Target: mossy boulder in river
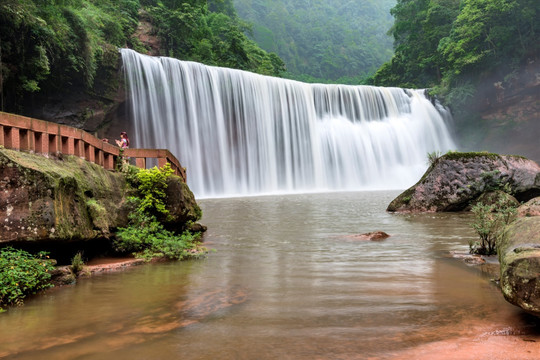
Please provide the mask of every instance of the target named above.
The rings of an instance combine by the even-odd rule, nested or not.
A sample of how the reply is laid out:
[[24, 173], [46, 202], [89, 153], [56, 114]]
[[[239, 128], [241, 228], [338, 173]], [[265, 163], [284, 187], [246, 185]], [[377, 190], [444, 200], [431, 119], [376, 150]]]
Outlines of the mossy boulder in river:
[[386, 210], [394, 212], [427, 212], [460, 211], [467, 209], [475, 200], [485, 193], [506, 187], [515, 197], [519, 201], [527, 201], [536, 196], [540, 196], [540, 166], [535, 162], [519, 156], [502, 155], [487, 153], [466, 153], [450, 152], [434, 160], [432, 164], [418, 183], [408, 189], [391, 202]]
[[[97, 165], [74, 156], [66, 156], [61, 159], [49, 158], [28, 153], [4, 149], [0, 149], [0, 245], [17, 242], [56, 241], [81, 241], [109, 238], [116, 228], [128, 226], [128, 210], [126, 198], [131, 192], [123, 173], [108, 171]], [[200, 219], [200, 210], [191, 191], [181, 179], [172, 175], [168, 183], [166, 206], [171, 216], [170, 227], [182, 228], [188, 222]]]
[[506, 300], [515, 305], [537, 316], [540, 316], [540, 216], [532, 217], [521, 217], [508, 226], [497, 244], [497, 248], [500, 265], [500, 281], [502, 291]]

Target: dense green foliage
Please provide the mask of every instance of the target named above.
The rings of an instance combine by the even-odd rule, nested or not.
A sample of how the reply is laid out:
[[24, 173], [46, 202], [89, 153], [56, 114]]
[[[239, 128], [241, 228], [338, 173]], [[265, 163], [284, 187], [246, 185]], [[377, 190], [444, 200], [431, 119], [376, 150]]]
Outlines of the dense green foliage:
[[210, 65], [215, 65], [246, 70], [268, 75], [279, 76], [285, 69], [282, 60], [275, 54], [264, 51], [244, 34], [247, 25], [237, 17], [231, 0], [184, 0], [180, 1], [170, 0], [140, 0], [150, 15], [151, 20], [163, 42], [162, 46], [166, 55], [181, 59], [198, 61]]
[[22, 304], [23, 300], [27, 295], [36, 293], [38, 291], [52, 286], [49, 281], [51, 277], [50, 273], [54, 268], [53, 264], [48, 258], [47, 253], [41, 251], [36, 257], [25, 251], [16, 249], [9, 247], [0, 249], [0, 306], [16, 304]]
[[138, 197], [136, 212], [143, 214], [147, 214], [155, 216], [166, 216], [170, 213], [166, 208], [164, 203], [166, 196], [165, 191], [167, 187], [167, 178], [175, 172], [168, 163], [161, 168], [154, 167], [150, 169], [143, 169], [137, 172], [139, 199]]
[[137, 25], [138, 0], [107, 1], [71, 0], [4, 0], [0, 6], [0, 17], [1, 55], [0, 60], [2, 84], [2, 107], [6, 106], [8, 110], [17, 110], [16, 106], [21, 104], [20, 99], [32, 93], [60, 91], [67, 86], [74, 85], [92, 89], [99, 66], [116, 65], [117, 54], [116, 47], [129, 45], [130, 34], [134, 31]]
[[145, 53], [146, 47], [137, 36], [137, 31], [142, 19], [151, 23], [156, 34], [161, 40], [161, 55], [168, 55], [182, 59], [199, 61], [207, 64], [232, 67], [276, 76], [284, 71], [284, 64], [278, 56], [262, 50], [244, 34], [245, 24], [237, 18], [230, 0], [185, 0], [181, 1], [169, 0], [3, 0], [0, 5], [0, 110], [18, 112], [29, 100], [29, 95], [39, 95], [45, 97], [50, 94], [66, 91], [71, 88], [84, 89], [90, 93], [101, 94], [102, 90], [95, 80], [111, 81], [103, 72], [108, 68], [115, 68], [118, 60], [118, 47], [130, 47]]
[[540, 32], [539, 12], [540, 2], [533, 0], [398, 0], [397, 5], [390, 11], [396, 20], [390, 31], [394, 38], [395, 54], [391, 61], [382, 66], [373, 77], [371, 82], [376, 85], [431, 88], [440, 96], [457, 112], [477, 95], [479, 84], [489, 83], [492, 93], [504, 81], [511, 80], [527, 62], [538, 60], [540, 45], [537, 39]]
[[174, 172], [168, 163], [163, 168], [142, 169], [131, 175], [129, 179], [137, 189], [137, 195], [128, 198], [133, 209], [129, 215], [130, 225], [126, 228], [120, 228], [117, 234], [117, 238], [114, 243], [116, 250], [123, 253], [132, 253], [147, 260], [158, 257], [180, 260], [185, 258], [202, 256], [206, 251], [197, 241], [201, 237], [199, 233], [193, 234], [186, 230], [181, 234], [177, 234], [164, 228], [162, 222], [169, 217], [169, 212], [165, 206], [165, 191], [167, 187], [167, 179]]
[[253, 37], [263, 49], [277, 53], [285, 61], [288, 72], [287, 76], [301, 81], [320, 82], [358, 83], [365, 77], [371, 74], [392, 55], [391, 40], [386, 34], [392, 20], [388, 10], [395, 4], [395, 0], [366, 0], [360, 1], [338, 0], [300, 0], [296, 1], [274, 0], [233, 0], [239, 14], [244, 19], [253, 23], [252, 30]]

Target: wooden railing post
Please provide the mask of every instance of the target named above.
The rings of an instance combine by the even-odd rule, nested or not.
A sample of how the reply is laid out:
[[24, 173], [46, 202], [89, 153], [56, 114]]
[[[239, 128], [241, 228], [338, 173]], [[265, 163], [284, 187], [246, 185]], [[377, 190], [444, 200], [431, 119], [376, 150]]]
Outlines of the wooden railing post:
[[43, 141], [44, 135], [42, 132], [34, 132], [34, 150], [36, 153], [43, 154], [47, 154], [48, 152], [48, 142]]
[[20, 138], [19, 133], [20, 135], [20, 130], [17, 128], [12, 127], [7, 135], [8, 135], [8, 140], [7, 142], [12, 149], [16, 150], [20, 150]]
[[107, 152], [104, 152], [104, 162], [103, 167], [108, 170], [113, 170], [114, 168], [114, 156], [111, 154]]
[[19, 129], [19, 149], [28, 151], [31, 150], [30, 143], [30, 131], [27, 129]]
[[55, 134], [48, 134], [48, 149], [49, 153], [54, 154], [56, 154], [58, 151], [59, 150], [58, 145], [57, 135]]
[[158, 167], [160, 168], [166, 165], [167, 163], [167, 159], [165, 158], [160, 158], [162, 157], [158, 158]]
[[104, 157], [103, 152], [101, 149], [95, 148], [95, 160], [96, 164], [100, 165], [100, 166], [104, 167]]
[[136, 158], [136, 166], [142, 169], [146, 169], [146, 158], [142, 157], [140, 158]]
[[74, 139], [74, 155], [78, 157], [83, 157], [84, 155], [83, 142], [79, 139]]

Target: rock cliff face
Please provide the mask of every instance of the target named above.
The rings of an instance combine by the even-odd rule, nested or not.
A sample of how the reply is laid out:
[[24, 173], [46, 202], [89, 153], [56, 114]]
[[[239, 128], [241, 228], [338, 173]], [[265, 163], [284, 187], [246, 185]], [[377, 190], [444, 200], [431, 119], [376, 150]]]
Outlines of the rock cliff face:
[[[461, 148], [468, 149], [485, 149], [491, 152], [521, 154], [540, 163], [540, 146], [538, 146], [538, 135], [540, 131], [540, 104], [539, 100], [540, 88], [540, 62], [531, 58], [527, 64], [518, 69], [508, 78], [502, 78], [500, 73], [496, 72], [477, 86], [477, 93], [472, 107], [460, 113], [468, 115], [460, 119], [459, 115], [455, 117], [457, 134], [461, 144]], [[472, 113], [477, 113], [478, 117], [473, 120], [467, 116]]]
[[[126, 99], [126, 86], [121, 57], [117, 48], [112, 46], [104, 47], [103, 61], [99, 64], [92, 88], [86, 88], [82, 85], [71, 84], [61, 92], [37, 93], [28, 98], [21, 115], [67, 125], [81, 129], [96, 135], [100, 138], [118, 138], [121, 131], [134, 132], [129, 123]], [[165, 55], [161, 46], [161, 42], [153, 26], [150, 18], [146, 12], [141, 12], [138, 26], [134, 35], [142, 44], [137, 50], [152, 56]]]
[[540, 204], [540, 198], [535, 198], [527, 204], [523, 205], [518, 209], [518, 213], [524, 215], [508, 226], [497, 244], [497, 248], [500, 265], [500, 277], [501, 289], [506, 300], [511, 303], [537, 316], [540, 316], [540, 216], [530, 216], [530, 208]]
[[118, 49], [114, 47], [109, 47], [104, 50], [104, 60], [97, 70], [93, 87], [89, 89], [80, 84], [72, 84], [62, 92], [38, 93], [28, 97], [21, 115], [27, 116], [70, 126], [84, 130], [99, 137], [118, 138], [121, 131], [130, 131], [127, 115], [124, 77], [121, 58]]
[[521, 157], [483, 153], [449, 153], [436, 159], [419, 182], [401, 194], [389, 204], [387, 210], [394, 212], [423, 212], [462, 211], [484, 193], [501, 188], [508, 186], [518, 201], [526, 201], [540, 195], [540, 166], [533, 161]]
[[[19, 242], [57, 241], [61, 242], [80, 241], [88, 241], [109, 238], [115, 229], [127, 225], [128, 210], [126, 206], [126, 197], [130, 191], [122, 173], [108, 171], [99, 166], [73, 156], [68, 156], [61, 159], [46, 158], [38, 155], [4, 149], [0, 149], [0, 245]], [[169, 180], [167, 207], [173, 218], [168, 227], [182, 228], [187, 221], [197, 221], [200, 216], [200, 210], [195, 201], [193, 194], [180, 178], [173, 176]]]

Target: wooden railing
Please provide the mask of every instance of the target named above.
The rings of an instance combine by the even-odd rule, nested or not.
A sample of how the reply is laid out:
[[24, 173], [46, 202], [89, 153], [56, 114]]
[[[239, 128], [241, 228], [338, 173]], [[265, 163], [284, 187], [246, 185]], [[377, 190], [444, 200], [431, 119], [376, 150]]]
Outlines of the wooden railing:
[[[9, 149], [27, 151], [45, 155], [52, 154], [52, 155], [61, 154], [78, 156], [112, 171], [120, 154], [120, 148], [104, 141], [80, 129], [36, 119], [8, 113], [0, 112], [0, 145]], [[157, 159], [159, 168], [169, 162], [176, 175], [186, 181], [186, 172], [176, 157], [167, 149], [141, 149], [131, 148], [124, 150], [123, 156], [135, 159], [136, 167], [145, 168], [147, 159]]]

